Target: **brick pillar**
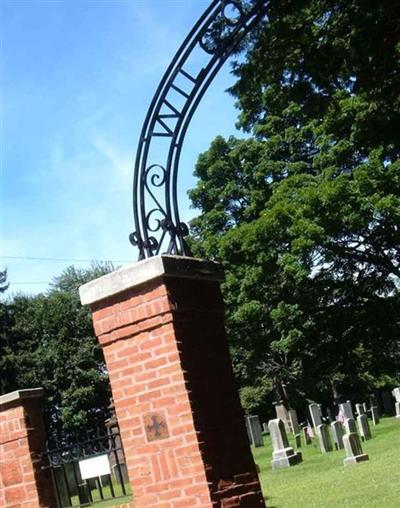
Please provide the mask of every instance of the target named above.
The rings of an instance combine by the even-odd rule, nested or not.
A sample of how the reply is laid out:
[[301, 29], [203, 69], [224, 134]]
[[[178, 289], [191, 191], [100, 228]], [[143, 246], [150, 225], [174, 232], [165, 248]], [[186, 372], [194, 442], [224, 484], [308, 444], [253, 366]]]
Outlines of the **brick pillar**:
[[198, 260], [173, 256], [161, 256], [146, 260], [103, 277], [83, 286], [80, 291], [82, 303], [92, 306], [95, 332], [103, 349], [108, 370], [136, 508], [201, 508], [261, 508], [265, 506], [246, 433], [243, 414], [235, 385], [224, 327], [224, 309], [219, 283], [222, 274], [219, 265]]
[[41, 470], [42, 462], [41, 455], [45, 448], [45, 433], [42, 415], [43, 390], [39, 389], [21, 390], [0, 396], [0, 506], [15, 508], [19, 507], [27, 508], [48, 507], [53, 508], [58, 505], [55, 500], [52, 481], [49, 470]]

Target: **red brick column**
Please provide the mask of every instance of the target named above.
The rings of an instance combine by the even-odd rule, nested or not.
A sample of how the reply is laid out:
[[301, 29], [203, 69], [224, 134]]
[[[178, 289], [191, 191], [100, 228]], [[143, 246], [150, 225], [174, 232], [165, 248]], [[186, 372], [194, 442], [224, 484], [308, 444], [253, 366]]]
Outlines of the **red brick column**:
[[48, 470], [42, 470], [41, 452], [45, 450], [45, 434], [42, 416], [42, 405], [43, 389], [33, 389], [31, 390], [22, 390], [7, 394], [0, 397], [0, 506], [16, 508], [18, 507], [29, 508], [46, 507], [53, 508], [57, 506], [55, 499], [51, 477]]
[[218, 265], [197, 260], [171, 256], [163, 256], [146, 260], [103, 277], [86, 285], [81, 288], [81, 302], [92, 306], [95, 331], [105, 355], [136, 508], [200, 508], [261, 508], [265, 506], [246, 433], [243, 414], [235, 386], [224, 326], [224, 310], [219, 283], [221, 272]]

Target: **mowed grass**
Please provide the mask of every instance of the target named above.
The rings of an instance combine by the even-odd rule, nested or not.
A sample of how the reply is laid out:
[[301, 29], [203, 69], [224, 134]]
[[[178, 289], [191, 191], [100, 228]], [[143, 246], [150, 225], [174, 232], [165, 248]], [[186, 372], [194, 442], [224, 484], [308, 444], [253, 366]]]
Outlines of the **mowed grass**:
[[[400, 508], [400, 419], [385, 418], [374, 428], [371, 423], [372, 440], [362, 443], [364, 453], [369, 454], [369, 461], [344, 467], [343, 462], [345, 455], [344, 450], [321, 454], [316, 437], [310, 446], [302, 445], [303, 463], [289, 468], [274, 471], [271, 467], [272, 449], [269, 435], [264, 435], [265, 447], [253, 449], [254, 458], [260, 469], [260, 479], [268, 508], [311, 508], [315, 507], [332, 508]], [[294, 447], [294, 443], [289, 436], [290, 446]]]

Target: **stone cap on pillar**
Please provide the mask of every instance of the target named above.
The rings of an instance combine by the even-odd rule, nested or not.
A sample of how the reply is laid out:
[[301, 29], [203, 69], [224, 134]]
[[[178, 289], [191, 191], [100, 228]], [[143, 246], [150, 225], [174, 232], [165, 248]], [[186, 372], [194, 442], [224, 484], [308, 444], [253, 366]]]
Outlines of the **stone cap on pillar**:
[[79, 288], [80, 297], [82, 305], [89, 305], [115, 295], [132, 288], [161, 277], [176, 277], [193, 279], [212, 280], [223, 280], [223, 268], [217, 263], [199, 259], [180, 256], [162, 255], [143, 260], [105, 275], [84, 285]]
[[35, 388], [33, 389], [25, 389], [19, 390], [5, 394], [0, 396], [0, 411], [5, 410], [7, 405], [19, 403], [22, 404], [24, 400], [29, 399], [40, 398], [44, 398], [44, 388]]

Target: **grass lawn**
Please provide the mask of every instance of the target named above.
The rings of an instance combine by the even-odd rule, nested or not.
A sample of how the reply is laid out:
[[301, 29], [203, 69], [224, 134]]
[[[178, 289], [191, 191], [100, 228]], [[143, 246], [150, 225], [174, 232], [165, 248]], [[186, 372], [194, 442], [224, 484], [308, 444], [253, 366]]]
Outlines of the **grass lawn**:
[[[264, 436], [265, 447], [253, 449], [254, 458], [260, 469], [260, 478], [268, 508], [311, 508], [315, 507], [332, 508], [395, 508], [400, 507], [400, 421], [393, 418], [385, 418], [374, 428], [371, 424], [372, 439], [362, 444], [364, 453], [369, 455], [369, 461], [343, 467], [344, 450], [336, 451], [326, 454], [321, 454], [316, 438], [310, 446], [302, 445], [303, 463], [289, 468], [273, 471], [271, 467], [272, 451], [271, 441], [268, 435]], [[289, 444], [294, 447], [294, 441]]]
[[[132, 501], [131, 491], [130, 486], [126, 484], [125, 488], [128, 495], [124, 496], [121, 487], [118, 483], [114, 483], [114, 493], [117, 498], [112, 498], [110, 488], [108, 487], [103, 487], [102, 489], [105, 500], [101, 502], [101, 497], [99, 492], [96, 488], [91, 490], [92, 497], [96, 507], [100, 508], [104, 508], [113, 506], [117, 506]], [[80, 506], [78, 497], [74, 496], [72, 499], [72, 506], [76, 507]]]

